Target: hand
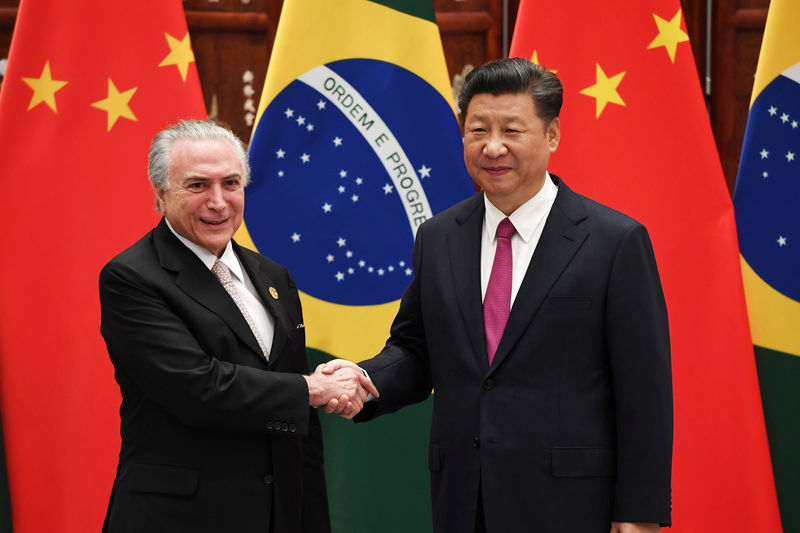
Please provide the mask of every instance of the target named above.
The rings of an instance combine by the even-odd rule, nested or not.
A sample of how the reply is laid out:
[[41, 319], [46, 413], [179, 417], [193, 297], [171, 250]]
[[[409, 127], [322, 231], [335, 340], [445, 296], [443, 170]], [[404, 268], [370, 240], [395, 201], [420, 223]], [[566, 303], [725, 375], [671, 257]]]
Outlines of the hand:
[[359, 413], [369, 393], [377, 396], [377, 390], [361, 369], [357, 367], [336, 367], [336, 370], [329, 369], [323, 373], [324, 365], [320, 365], [311, 376], [304, 376], [307, 382], [309, 391], [309, 404], [315, 407], [326, 405], [325, 412], [335, 412], [349, 419]]
[[655, 523], [612, 522], [611, 525], [610, 533], [657, 533], [661, 531], [659, 524]]
[[[368, 377], [363, 369], [354, 363], [350, 361], [342, 359], [335, 359], [316, 368], [324, 374], [333, 374], [338, 371], [348, 368], [365, 376], [368, 383], [365, 387], [366, 391], [376, 398], [380, 397], [377, 389]], [[353, 416], [347, 416], [349, 412], [348, 406], [344, 405], [338, 398], [332, 398], [324, 407], [324, 412], [339, 414], [347, 418], [351, 418], [360, 412], [360, 408], [351, 415]]]

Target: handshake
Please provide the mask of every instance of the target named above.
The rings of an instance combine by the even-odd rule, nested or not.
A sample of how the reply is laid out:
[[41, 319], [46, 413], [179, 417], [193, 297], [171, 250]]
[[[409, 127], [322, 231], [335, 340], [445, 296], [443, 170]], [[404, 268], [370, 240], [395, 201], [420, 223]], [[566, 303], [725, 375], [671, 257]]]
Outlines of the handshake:
[[376, 399], [379, 395], [378, 391], [364, 371], [353, 362], [341, 359], [337, 359], [318, 366], [313, 374], [304, 376], [308, 384], [309, 396], [309, 405], [316, 407], [323, 407], [326, 413], [335, 413], [347, 419], [351, 419], [360, 412], [370, 393]]

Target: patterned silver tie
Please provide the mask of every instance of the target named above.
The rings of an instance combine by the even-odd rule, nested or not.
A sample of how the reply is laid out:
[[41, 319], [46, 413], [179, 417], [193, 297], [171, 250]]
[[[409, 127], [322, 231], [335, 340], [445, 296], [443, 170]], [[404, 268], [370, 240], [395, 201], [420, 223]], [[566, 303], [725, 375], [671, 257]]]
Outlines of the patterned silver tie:
[[264, 342], [258, 329], [255, 325], [254, 321], [235, 286], [234, 285], [230, 270], [225, 263], [220, 260], [216, 260], [211, 270], [218, 279], [229, 294], [241, 312], [253, 333], [265, 357], [269, 360], [269, 351]]

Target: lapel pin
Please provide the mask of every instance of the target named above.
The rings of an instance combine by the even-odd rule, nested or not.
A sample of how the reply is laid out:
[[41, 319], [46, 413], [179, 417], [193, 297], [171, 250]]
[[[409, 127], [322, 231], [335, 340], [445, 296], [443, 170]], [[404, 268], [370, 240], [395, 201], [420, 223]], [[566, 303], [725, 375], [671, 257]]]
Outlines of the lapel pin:
[[270, 286], [269, 288], [269, 292], [272, 297], [276, 300], [278, 299], [278, 293], [277, 291], [274, 287]]

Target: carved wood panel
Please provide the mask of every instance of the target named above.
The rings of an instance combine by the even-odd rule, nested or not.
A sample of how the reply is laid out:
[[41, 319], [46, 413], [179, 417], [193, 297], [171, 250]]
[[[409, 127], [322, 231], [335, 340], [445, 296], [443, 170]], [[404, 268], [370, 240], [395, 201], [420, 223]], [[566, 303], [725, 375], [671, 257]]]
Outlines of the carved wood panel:
[[770, 0], [718, 0], [714, 5], [712, 39], [717, 52], [713, 53], [712, 76], [711, 120], [729, 190], [733, 192], [744, 134], [755, 72]]

